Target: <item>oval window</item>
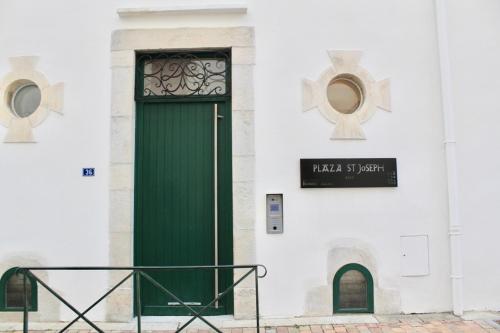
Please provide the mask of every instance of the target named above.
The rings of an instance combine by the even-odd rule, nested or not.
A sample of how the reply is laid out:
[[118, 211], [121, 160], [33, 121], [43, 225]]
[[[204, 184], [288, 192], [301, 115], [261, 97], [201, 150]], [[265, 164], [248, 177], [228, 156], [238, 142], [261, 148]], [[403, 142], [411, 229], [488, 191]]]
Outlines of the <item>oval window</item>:
[[19, 117], [22, 118], [28, 117], [36, 111], [40, 104], [41, 100], [41, 93], [40, 89], [36, 84], [32, 83], [28, 83], [17, 88], [14, 92], [12, 96], [11, 103], [11, 108], [14, 114]]
[[327, 97], [330, 104], [336, 111], [345, 114], [350, 114], [359, 109], [363, 102], [363, 91], [360, 85], [355, 78], [348, 76], [341, 76], [333, 79], [329, 84], [327, 88]]

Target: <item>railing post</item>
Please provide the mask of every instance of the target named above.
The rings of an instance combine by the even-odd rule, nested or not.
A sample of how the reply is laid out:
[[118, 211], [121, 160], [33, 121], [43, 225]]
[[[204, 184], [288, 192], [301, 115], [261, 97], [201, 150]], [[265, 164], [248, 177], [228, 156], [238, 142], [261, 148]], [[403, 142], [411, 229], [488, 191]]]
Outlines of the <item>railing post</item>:
[[137, 321], [137, 333], [141, 333], [141, 312], [142, 310], [141, 305], [141, 301], [140, 282], [140, 275], [138, 272], [134, 271], [135, 277], [136, 301], [136, 305]]
[[28, 305], [27, 286], [27, 279], [26, 274], [27, 273], [23, 272], [23, 286], [24, 300], [23, 319], [23, 331], [24, 333], [28, 333], [28, 319], [29, 321], [28, 314]]
[[259, 298], [258, 279], [259, 279], [258, 274], [258, 267], [257, 265], [254, 269], [255, 277], [255, 286], [256, 304], [256, 319], [257, 333], [260, 333], [260, 329], [259, 308]]

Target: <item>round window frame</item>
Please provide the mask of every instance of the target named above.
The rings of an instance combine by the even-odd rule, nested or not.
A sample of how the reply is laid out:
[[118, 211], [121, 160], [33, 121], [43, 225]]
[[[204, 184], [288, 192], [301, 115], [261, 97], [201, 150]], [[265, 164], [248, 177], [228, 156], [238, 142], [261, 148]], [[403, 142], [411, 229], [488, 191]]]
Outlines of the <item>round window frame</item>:
[[[28, 118], [35, 114], [40, 107], [42, 103], [43, 96], [42, 95], [42, 90], [38, 84], [33, 81], [29, 80], [20, 80], [12, 83], [9, 88], [8, 99], [8, 105], [12, 113], [15, 117], [23, 119]], [[40, 100], [36, 108], [28, 115], [23, 117], [16, 110], [15, 105], [15, 101], [16, 97], [20, 91], [30, 86], [34, 86], [39, 90], [40, 94]]]
[[[7, 132], [3, 139], [3, 143], [33, 143], [37, 142], [33, 135], [33, 129], [41, 125], [49, 116], [53, 112], [63, 114], [64, 94], [64, 83], [60, 82], [51, 85], [44, 74], [36, 69], [39, 58], [35, 56], [20, 56], [9, 58], [11, 71], [5, 74], [0, 80], [0, 125], [7, 128]], [[41, 99], [39, 107], [30, 116], [23, 118], [18, 118], [11, 109], [10, 104], [12, 94], [21, 84], [31, 81], [37, 85], [41, 92]]]
[[[362, 80], [354, 74], [348, 73], [343, 73], [335, 76], [330, 80], [326, 86], [326, 92], [325, 90], [326, 99], [330, 107], [334, 109], [337, 112], [345, 116], [351, 115], [361, 110], [366, 100], [365, 96], [366, 90]], [[331, 86], [337, 82], [341, 82], [342, 81], [347, 82], [353, 86], [358, 91], [354, 91], [359, 95], [359, 100], [358, 104], [354, 110], [350, 112], [343, 112], [336, 108], [333, 102], [328, 95], [328, 91]]]
[[[343, 266], [338, 270], [334, 277], [333, 282], [333, 313], [374, 313], [374, 296], [373, 279], [371, 274], [367, 268], [359, 264], [354, 263], [350, 263]], [[343, 275], [347, 272], [353, 270], [360, 272], [364, 277], [366, 281], [367, 285], [367, 308], [344, 308], [340, 307], [340, 281]]]

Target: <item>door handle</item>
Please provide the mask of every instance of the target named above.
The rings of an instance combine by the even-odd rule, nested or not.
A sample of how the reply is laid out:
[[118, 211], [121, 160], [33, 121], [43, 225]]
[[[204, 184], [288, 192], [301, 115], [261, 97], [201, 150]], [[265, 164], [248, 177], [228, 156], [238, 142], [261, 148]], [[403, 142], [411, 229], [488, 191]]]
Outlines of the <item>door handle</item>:
[[[218, 266], [218, 160], [218, 153], [217, 149], [218, 143], [218, 120], [224, 117], [218, 114], [218, 106], [215, 102], [214, 107], [214, 170], [214, 262], [215, 266]], [[219, 293], [218, 282], [218, 271], [216, 267], [214, 270], [214, 283], [215, 297], [217, 297]], [[218, 299], [215, 303], [215, 307], [218, 308], [219, 307], [219, 303]]]

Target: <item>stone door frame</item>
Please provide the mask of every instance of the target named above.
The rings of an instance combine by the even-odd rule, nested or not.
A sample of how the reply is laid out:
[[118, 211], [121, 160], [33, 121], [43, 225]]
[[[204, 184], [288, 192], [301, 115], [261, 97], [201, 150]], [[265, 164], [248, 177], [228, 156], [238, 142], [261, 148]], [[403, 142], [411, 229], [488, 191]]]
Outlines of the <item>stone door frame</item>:
[[[254, 264], [256, 259], [255, 236], [255, 194], [254, 171], [255, 162], [254, 141], [254, 127], [253, 68], [255, 64], [254, 30], [250, 27], [232, 27], [230, 28], [195, 28], [120, 30], [114, 31], [112, 35], [111, 52], [111, 110], [110, 114], [111, 136], [110, 155], [109, 266], [133, 266], [133, 260], [134, 157], [135, 131], [135, 102], [134, 98], [135, 76], [135, 52], [139, 50], [172, 50], [226, 48], [232, 48], [232, 159], [233, 181], [233, 250], [234, 264]], [[106, 317], [108, 321], [130, 322], [133, 316], [133, 291], [131, 283], [127, 283], [112, 293], [107, 301]], [[251, 318], [255, 316], [255, 312], [253, 279], [248, 279], [234, 289], [234, 318]], [[123, 272], [110, 272], [109, 285], [113, 285], [123, 277]], [[235, 272], [235, 281], [243, 272]]]

